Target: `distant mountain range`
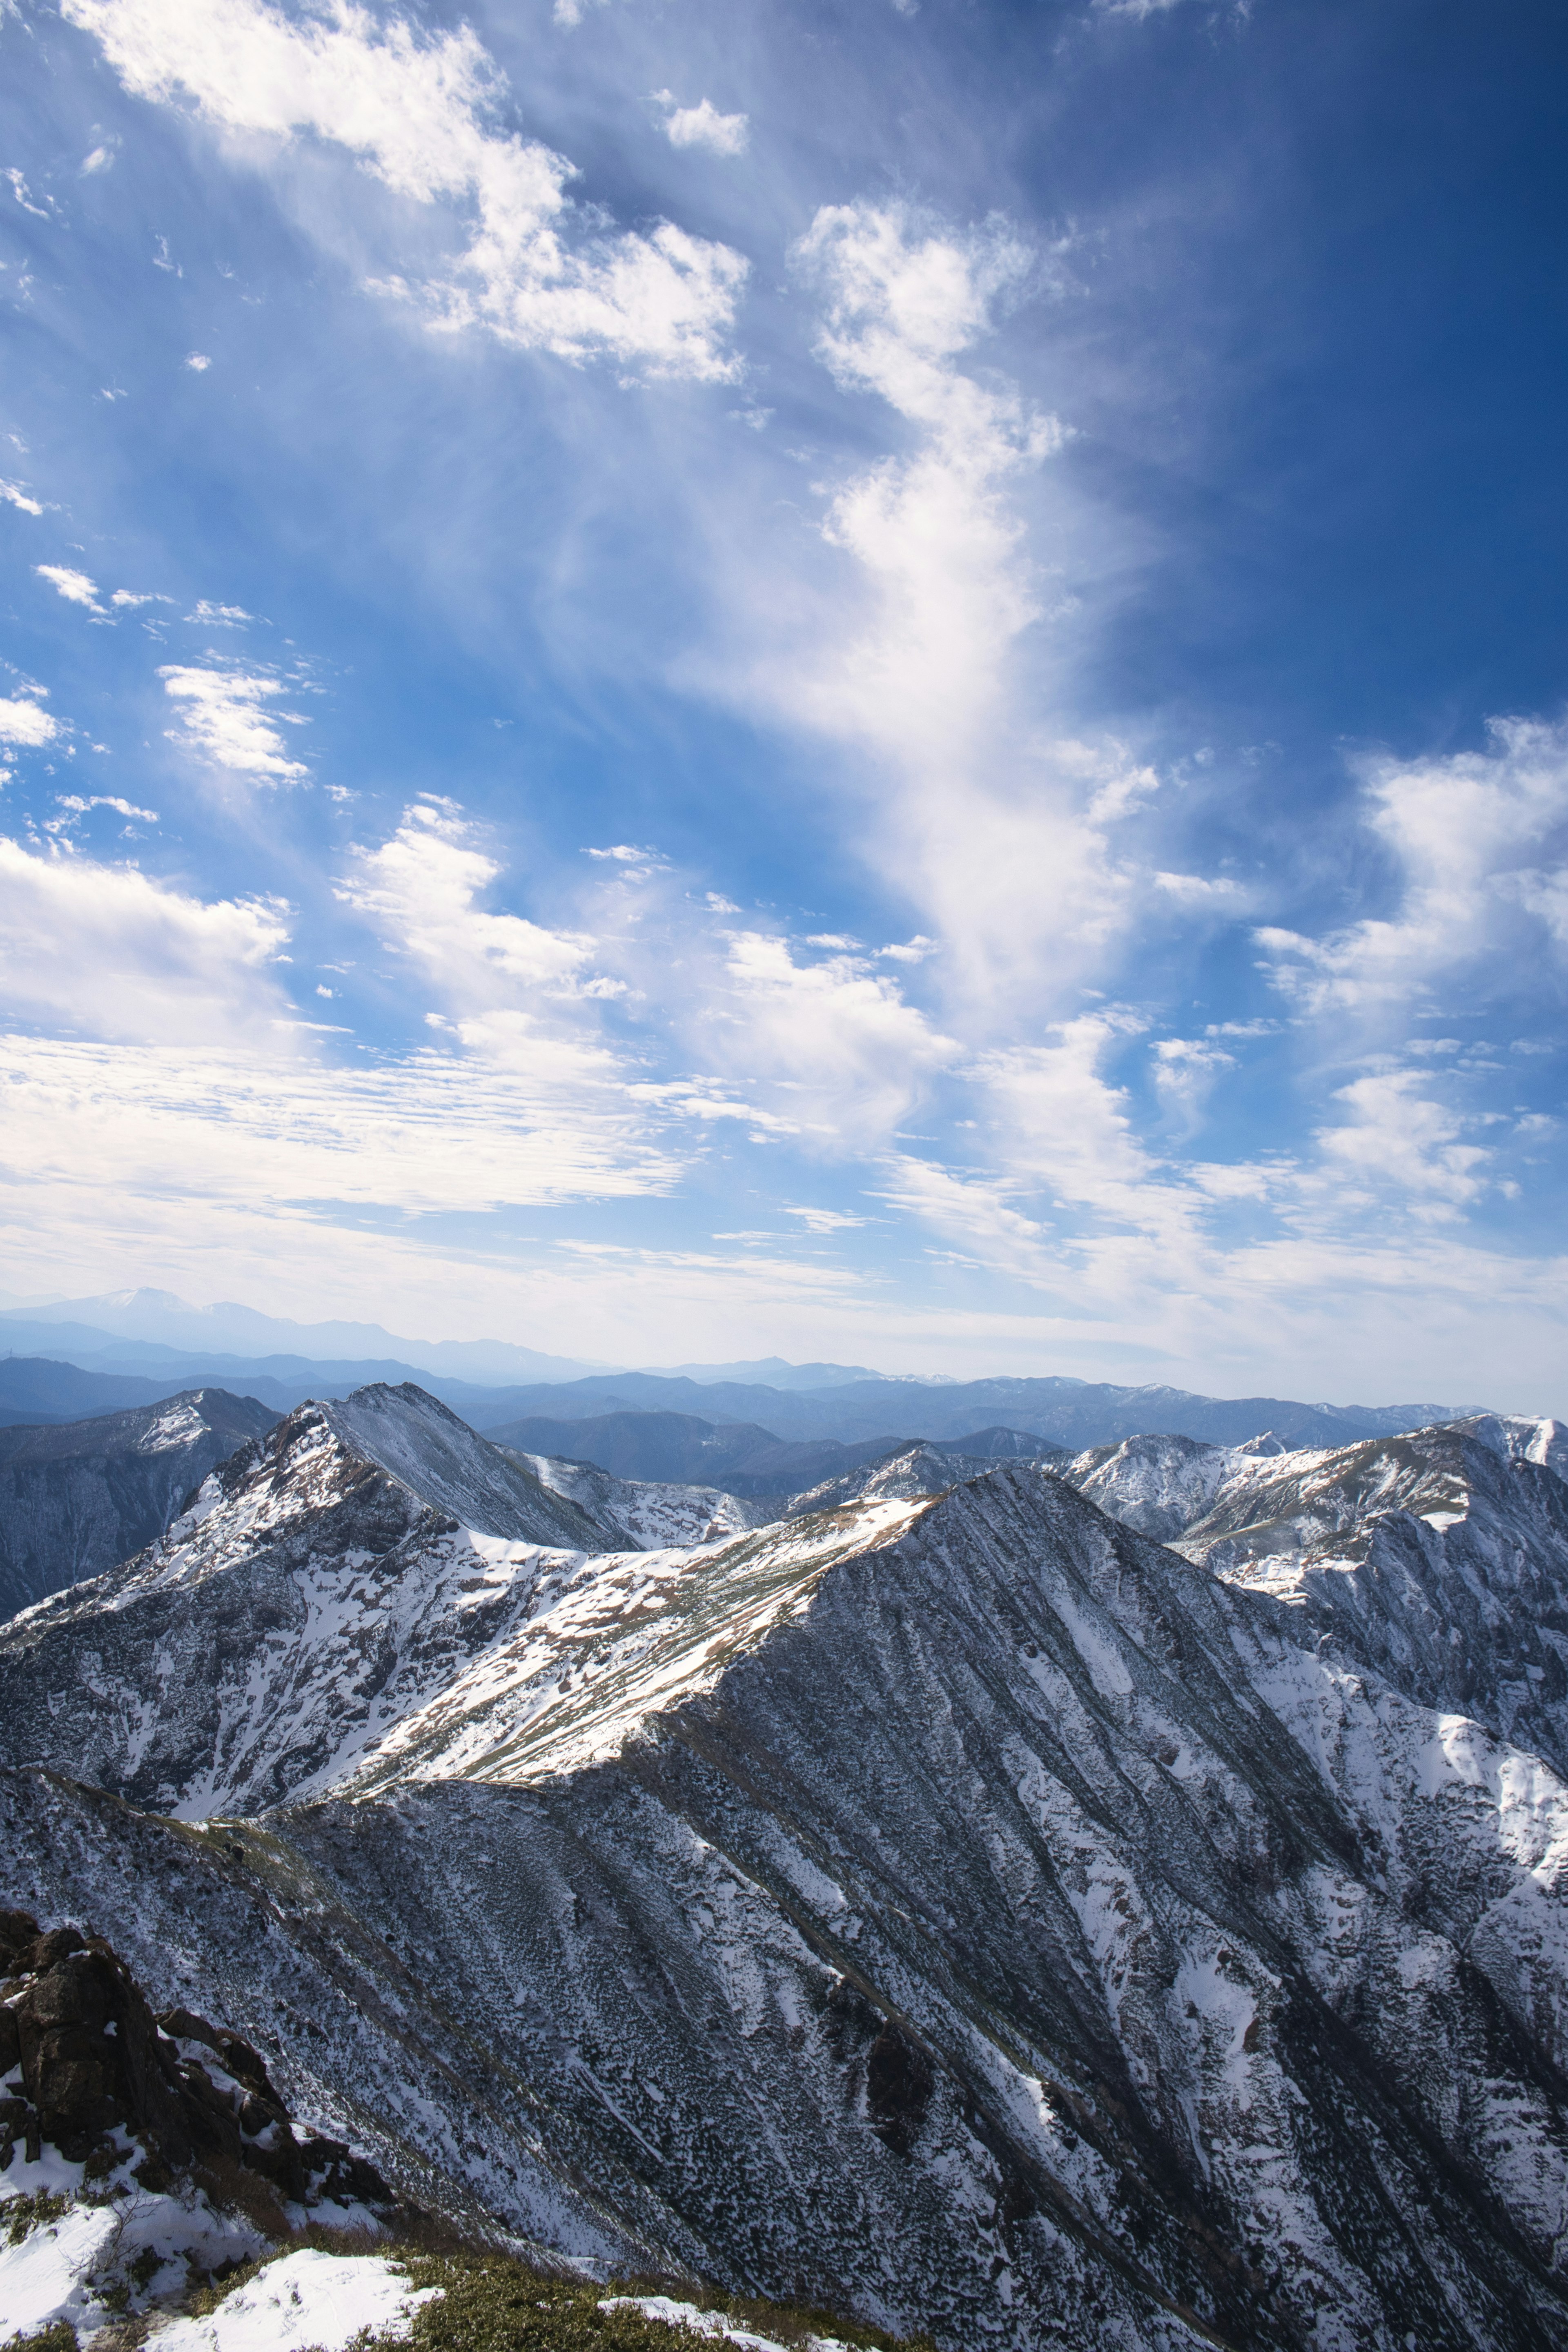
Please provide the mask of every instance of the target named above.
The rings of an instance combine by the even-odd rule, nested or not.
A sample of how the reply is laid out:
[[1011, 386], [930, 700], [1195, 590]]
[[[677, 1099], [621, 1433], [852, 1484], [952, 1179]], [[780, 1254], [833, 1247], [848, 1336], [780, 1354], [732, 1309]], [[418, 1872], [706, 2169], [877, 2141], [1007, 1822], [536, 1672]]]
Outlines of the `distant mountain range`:
[[306, 1324], [272, 1317], [235, 1301], [197, 1307], [171, 1293], [142, 1287], [74, 1299], [26, 1302], [0, 1311], [0, 1348], [7, 1344], [17, 1352], [66, 1357], [102, 1371], [184, 1373], [272, 1359], [328, 1363], [379, 1361], [480, 1385], [569, 1379], [596, 1369], [593, 1364], [494, 1339], [426, 1342], [399, 1338], [378, 1325], [342, 1321]]

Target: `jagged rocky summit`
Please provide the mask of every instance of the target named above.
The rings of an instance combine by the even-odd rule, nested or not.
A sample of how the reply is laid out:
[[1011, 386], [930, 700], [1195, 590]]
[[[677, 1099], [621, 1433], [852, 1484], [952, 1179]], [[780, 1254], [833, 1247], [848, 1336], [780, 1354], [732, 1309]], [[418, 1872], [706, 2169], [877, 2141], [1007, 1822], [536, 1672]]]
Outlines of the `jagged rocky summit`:
[[[153, 1550], [0, 1628], [0, 1853], [12, 1899], [49, 1916], [90, 1915], [167, 2006], [222, 2015], [268, 2054], [273, 2080], [418, 2201], [479, 2214], [589, 2266], [691, 2271], [750, 2291], [814, 2298], [949, 2345], [1118, 2347], [1533, 2347], [1568, 2345], [1568, 1794], [1547, 1761], [1447, 1697], [1445, 1654], [1415, 1634], [1449, 1602], [1442, 1574], [1413, 1589], [1378, 1563], [1425, 1528], [1489, 1624], [1549, 1621], [1568, 1580], [1556, 1469], [1475, 1430], [1380, 1442], [1333, 1536], [1349, 1565], [1300, 1574], [1376, 1585], [1382, 1614], [1167, 1549], [1036, 1464], [1005, 1464], [958, 1484], [919, 1460], [835, 1507], [671, 1549], [568, 1543], [548, 1511], [588, 1509], [510, 1464], [515, 1486], [418, 1397], [384, 1392], [353, 1418], [309, 1407], [221, 1468]], [[1231, 1481], [1279, 1475], [1286, 1456], [1258, 1452], [1211, 1481], [1184, 1545]], [[1353, 1653], [1355, 1627], [1383, 1626], [1397, 1675]], [[1313, 1511], [1335, 1481], [1297, 1467]]]

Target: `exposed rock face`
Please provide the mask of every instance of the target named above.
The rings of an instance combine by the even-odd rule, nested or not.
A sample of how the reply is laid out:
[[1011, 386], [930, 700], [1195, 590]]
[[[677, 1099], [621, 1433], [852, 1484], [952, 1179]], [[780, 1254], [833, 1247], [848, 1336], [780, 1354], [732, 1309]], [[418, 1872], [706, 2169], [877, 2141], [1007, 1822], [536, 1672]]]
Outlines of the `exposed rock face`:
[[156, 2020], [130, 1970], [106, 1941], [68, 1926], [46, 1932], [24, 1911], [0, 1912], [0, 1965], [5, 1971], [0, 2024], [0, 2170], [9, 2169], [18, 2140], [31, 2162], [47, 2142], [74, 2163], [101, 2148], [110, 2162], [119, 2152], [111, 2135], [130, 2135], [145, 2151], [136, 2178], [155, 2189], [195, 2167], [221, 2180], [239, 2165], [260, 2176], [289, 2200], [392, 2201], [379, 2173], [337, 2141], [296, 2133], [258, 2052], [243, 2039], [179, 2008]]
[[1568, 1775], [1568, 1434], [1559, 1423], [1487, 1416], [1326, 1452], [1268, 1453], [1202, 1447], [1179, 1437], [1143, 1438], [1074, 1463], [1070, 1473], [1083, 1491], [1121, 1519], [1171, 1542], [1227, 1580], [1275, 1595], [1300, 1612], [1300, 1637], [1347, 1663], [1371, 1668], [1421, 1704], [1470, 1715]]
[[47, 1595], [109, 1569], [156, 1539], [211, 1469], [247, 1440], [263, 1435], [277, 1415], [255, 1400], [208, 1388], [139, 1408], [60, 1426], [0, 1429], [0, 1621]]
[[[527, 1614], [546, 1546], [603, 1542], [588, 1518], [416, 1390], [400, 1424], [384, 1389], [344, 1406], [303, 1406], [218, 1467], [161, 1542], [107, 1576], [76, 1586], [0, 1628], [0, 1738], [8, 1759], [54, 1762], [153, 1808], [195, 1814], [257, 1810], [333, 1783], [382, 1736]], [[479, 1533], [425, 1500], [410, 1478], [444, 1497], [465, 1496]], [[403, 1466], [396, 1475], [372, 1455], [372, 1445]]]
[[984, 1457], [971, 1458], [954, 1450], [922, 1444], [900, 1449], [791, 1497], [784, 1508], [786, 1517], [800, 1517], [858, 1501], [933, 1496], [963, 1480], [981, 1475], [994, 1465]]
[[[242, 1785], [291, 1801], [265, 1821], [189, 1829], [32, 1771], [0, 1785], [0, 1859], [16, 1899], [99, 1919], [164, 2000], [220, 2011], [278, 2055], [279, 2075], [410, 2186], [437, 2175], [531, 2236], [607, 2263], [685, 2264], [755, 2291], [818, 2294], [952, 2347], [1284, 2347], [1522, 2352], [1568, 2345], [1568, 1791], [1539, 1760], [1329, 1654], [1304, 1604], [1227, 1581], [1106, 1517], [1071, 1486], [1032, 1467], [1005, 1467], [941, 1494], [861, 1501], [697, 1551], [583, 1558], [422, 1525], [416, 1497], [305, 1416], [262, 1465], [218, 1474], [200, 1526], [80, 1605], [37, 1612], [0, 1687], [0, 1734], [13, 1756], [26, 1683], [61, 1698], [26, 1719], [55, 1763], [137, 1798], [151, 1756], [194, 1813], [213, 1777], [185, 1687], [199, 1666], [222, 1687], [225, 1806]], [[355, 1679], [390, 1617], [409, 1625], [377, 1690], [377, 1737], [337, 1738], [336, 1717], [366, 1703]], [[71, 1695], [89, 1645], [124, 1728], [106, 1743]]]
[[645, 1550], [695, 1545], [722, 1538], [766, 1524], [777, 1515], [776, 1505], [741, 1497], [713, 1486], [616, 1477], [592, 1464], [502, 1449], [552, 1491], [563, 1496], [589, 1516], [598, 1531], [598, 1542]]

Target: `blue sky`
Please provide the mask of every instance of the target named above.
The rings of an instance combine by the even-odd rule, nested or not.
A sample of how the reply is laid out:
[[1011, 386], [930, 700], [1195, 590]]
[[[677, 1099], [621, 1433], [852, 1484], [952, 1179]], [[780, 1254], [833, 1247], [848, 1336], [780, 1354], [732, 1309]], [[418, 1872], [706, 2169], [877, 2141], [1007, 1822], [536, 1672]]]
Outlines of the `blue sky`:
[[1336, 5], [816, 7], [616, 0], [311, 12], [245, 0], [21, 0], [3, 16], [0, 810], [5, 1287], [12, 1296], [134, 1285], [629, 1362], [778, 1353], [933, 1372], [1040, 1371], [1326, 1396], [1562, 1403], [1562, 1128], [1568, 882], [1563, 392], [1560, 11]]

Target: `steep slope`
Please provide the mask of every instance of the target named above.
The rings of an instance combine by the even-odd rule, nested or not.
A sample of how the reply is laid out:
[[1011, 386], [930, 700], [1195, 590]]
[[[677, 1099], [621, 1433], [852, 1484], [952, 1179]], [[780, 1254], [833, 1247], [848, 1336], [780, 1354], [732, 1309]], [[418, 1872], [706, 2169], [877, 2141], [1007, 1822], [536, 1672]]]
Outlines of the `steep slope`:
[[857, 1501], [933, 1496], [963, 1480], [984, 1474], [993, 1465], [985, 1458], [971, 1458], [952, 1449], [919, 1444], [896, 1450], [789, 1498], [784, 1515], [795, 1517]]
[[1568, 1774], [1568, 1433], [1560, 1423], [1483, 1415], [1401, 1436], [1329, 1450], [1282, 1451], [1269, 1439], [1238, 1450], [1203, 1446], [1175, 1436], [1142, 1437], [1075, 1459], [1067, 1475], [1102, 1508], [1227, 1578], [1289, 1601], [1325, 1652], [1371, 1667], [1419, 1703], [1464, 1712]]
[[742, 1498], [712, 1486], [617, 1478], [592, 1464], [502, 1449], [553, 1492], [583, 1509], [600, 1531], [600, 1540], [642, 1550], [701, 1544], [762, 1526], [779, 1514], [772, 1504]]
[[210, 1470], [248, 1439], [261, 1435], [277, 1416], [257, 1401], [206, 1388], [153, 1404], [64, 1425], [0, 1429], [0, 1620], [53, 1592], [102, 1571], [154, 1540]]
[[0, 1713], [8, 1759], [58, 1762], [139, 1802], [188, 1813], [257, 1809], [331, 1781], [397, 1720], [447, 1684], [503, 1629], [525, 1617], [542, 1561], [567, 1545], [602, 1540], [583, 1512], [471, 1433], [421, 1391], [372, 1391], [345, 1407], [303, 1407], [220, 1465], [161, 1541], [106, 1575], [78, 1585], [0, 1626]]
[[443, 1403], [411, 1382], [394, 1387], [377, 1382], [321, 1408], [325, 1422], [354, 1454], [399, 1479], [430, 1508], [447, 1513], [464, 1527], [481, 1534], [533, 1543], [597, 1543], [599, 1531], [576, 1505], [546, 1488], [533, 1472], [475, 1433]]
[[[863, 1502], [689, 1553], [523, 1559], [489, 1538], [486, 1641], [453, 1642], [439, 1686], [382, 1685], [397, 1720], [319, 1763], [279, 1704], [256, 1732], [253, 1784], [353, 1792], [256, 1822], [187, 1828], [33, 1771], [5, 1778], [0, 1871], [34, 1909], [86, 1908], [164, 1998], [221, 2011], [268, 2053], [279, 2016], [311, 2021], [278, 2070], [296, 2105], [332, 2120], [410, 2191], [437, 2177], [531, 2233], [598, 2260], [689, 2263], [732, 2284], [825, 2295], [951, 2346], [1277, 2347], [1537, 2348], [1568, 2344], [1568, 2138], [1563, 2072], [1568, 2011], [1568, 1793], [1539, 1762], [1319, 1654], [1300, 1606], [1227, 1583], [1107, 1518], [1067, 1484], [1007, 1466], [936, 1496]], [[404, 1585], [397, 1486], [366, 1467], [350, 1494], [323, 1419], [290, 1466], [294, 1590], [323, 1593], [340, 1625], [369, 1622]], [[229, 1580], [222, 1665], [237, 1693], [267, 1675], [268, 1580], [266, 1481], [230, 1480], [207, 1514], [250, 1513], [251, 1568]], [[115, 1667], [142, 1706], [133, 1775], [185, 1678], [176, 1612]], [[33, 1680], [68, 1693], [50, 1750], [62, 1764], [89, 1727], [67, 1714], [88, 1615], [34, 1612]], [[100, 1653], [143, 1604], [109, 1580], [97, 1612]], [[321, 1524], [306, 1543], [298, 1488], [321, 1482]], [[195, 1558], [182, 1585], [187, 1616], [206, 1608]]]

